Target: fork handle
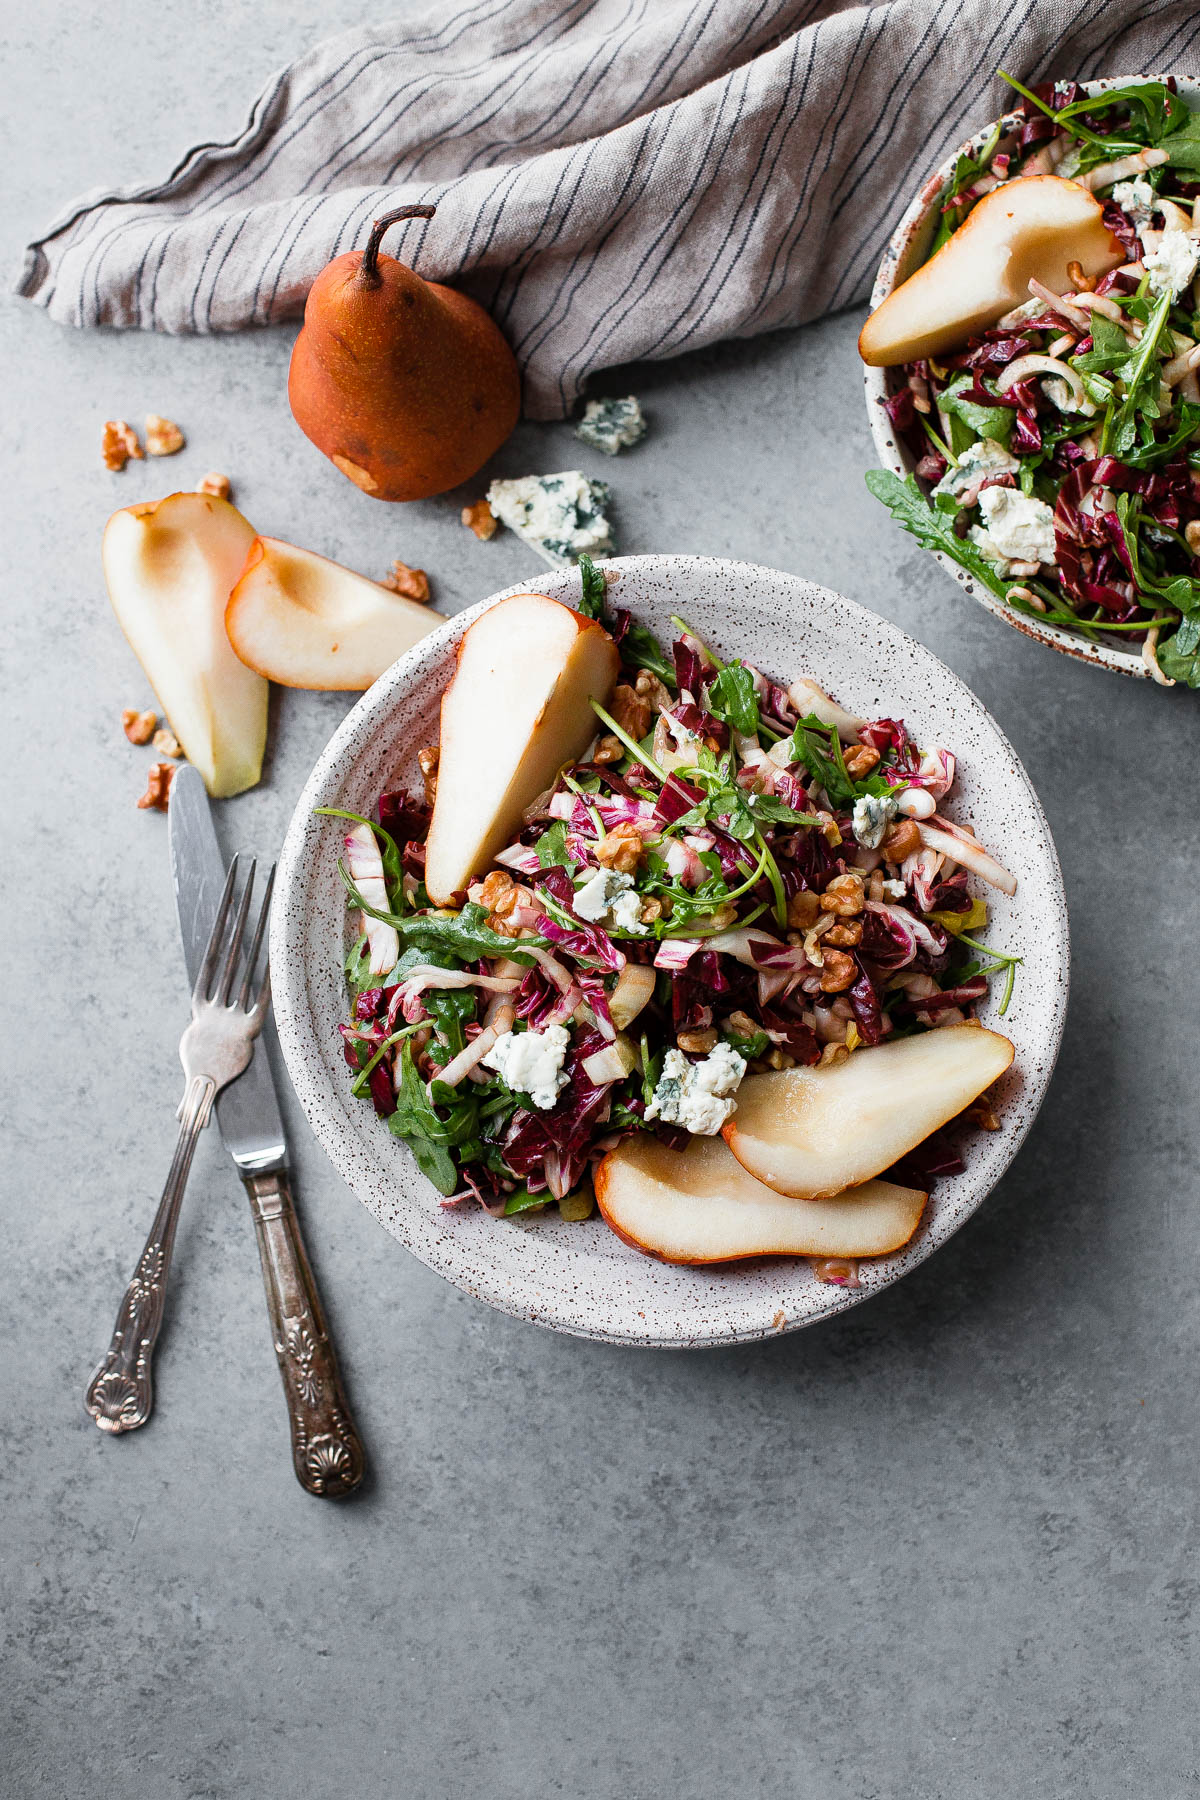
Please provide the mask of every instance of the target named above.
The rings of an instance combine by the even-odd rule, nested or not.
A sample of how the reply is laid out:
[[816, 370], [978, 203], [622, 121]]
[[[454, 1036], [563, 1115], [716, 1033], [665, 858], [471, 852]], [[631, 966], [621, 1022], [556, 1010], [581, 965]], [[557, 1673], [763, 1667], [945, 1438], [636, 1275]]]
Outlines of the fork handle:
[[210, 1076], [195, 1076], [189, 1083], [178, 1113], [181, 1121], [173, 1160], [147, 1242], [123, 1298], [107, 1354], [93, 1374], [84, 1397], [86, 1409], [100, 1430], [116, 1435], [146, 1424], [153, 1407], [152, 1357], [164, 1314], [166, 1287], [179, 1212], [199, 1134], [208, 1121], [216, 1086]]
[[351, 1415], [294, 1207], [286, 1170], [243, 1176], [254, 1220], [275, 1347], [289, 1415], [296, 1478], [310, 1494], [339, 1498], [355, 1490], [365, 1472], [364, 1452]]

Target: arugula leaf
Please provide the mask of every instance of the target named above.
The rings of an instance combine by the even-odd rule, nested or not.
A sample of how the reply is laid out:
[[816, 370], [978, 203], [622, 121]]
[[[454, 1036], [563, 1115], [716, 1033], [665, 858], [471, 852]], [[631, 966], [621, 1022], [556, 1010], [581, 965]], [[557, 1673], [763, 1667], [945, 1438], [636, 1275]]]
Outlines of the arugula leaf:
[[553, 822], [539, 840], [536, 848], [540, 868], [561, 867], [571, 871], [575, 866], [567, 851], [566, 839], [567, 835], [565, 822], [560, 819]]
[[752, 793], [749, 797], [750, 809], [759, 823], [816, 826], [815, 814], [796, 811], [775, 796], [762, 793]]
[[[1154, 420], [1160, 416], [1158, 393], [1160, 382], [1160, 368], [1156, 353], [1172, 304], [1172, 297], [1168, 288], [1160, 297], [1137, 345], [1130, 357], [1124, 376], [1125, 393], [1118, 406], [1106, 415], [1101, 440], [1101, 453], [1109, 452], [1121, 457], [1139, 442], [1139, 419]], [[1153, 426], [1148, 430], [1152, 442]]]
[[529, 946], [545, 949], [552, 947], [541, 937], [519, 940], [502, 937], [486, 925], [487, 912], [482, 906], [469, 902], [457, 913], [399, 915], [371, 907], [364, 899], [343, 863], [339, 862], [339, 871], [353, 903], [368, 914], [394, 926], [403, 945], [448, 953], [465, 963], [484, 958], [504, 957], [527, 963], [533, 960], [526, 953]]
[[[1015, 410], [1009, 407], [987, 407], [963, 398], [964, 391], [972, 386], [971, 377], [964, 373], [937, 397], [938, 407], [954, 419], [960, 419], [977, 438], [993, 441], [1008, 446], [1016, 416]], [[953, 444], [956, 454], [968, 446]]]
[[548, 1188], [543, 1188], [539, 1193], [531, 1194], [526, 1185], [522, 1184], [507, 1197], [504, 1209], [504, 1216], [513, 1216], [532, 1209], [543, 1208], [552, 1201], [553, 1197]]
[[1184, 400], [1179, 403], [1176, 421], [1168, 436], [1147, 444], [1136, 446], [1124, 456], [1124, 461], [1129, 466], [1141, 469], [1151, 469], [1164, 463], [1200, 432], [1200, 405]]
[[588, 555], [582, 554], [577, 561], [581, 580], [581, 598], [576, 610], [584, 616], [598, 621], [602, 620], [605, 610], [606, 588], [605, 578]]
[[425, 991], [422, 998], [436, 1025], [446, 1038], [452, 1055], [457, 1055], [465, 1046], [464, 1026], [475, 1019], [477, 1011], [476, 996], [468, 989], [432, 989]]
[[[856, 796], [854, 783], [846, 770], [835, 728], [824, 727], [820, 721], [811, 716], [795, 726], [789, 746], [791, 760], [804, 763], [808, 770], [821, 784], [833, 805], [845, 807], [852, 804]], [[826, 743], [833, 754], [826, 754]]]
[[1099, 94], [1086, 96], [1057, 111], [1055, 117], [1067, 123], [1082, 115], [1095, 115], [1116, 106], [1140, 109], [1141, 120], [1130, 120], [1129, 129], [1136, 132], [1140, 129], [1145, 135], [1137, 141], [1154, 146], [1185, 121], [1177, 115], [1189, 113], [1187, 107], [1160, 82], [1140, 82], [1105, 90]]
[[1118, 324], [1101, 313], [1095, 311], [1091, 316], [1091, 332], [1093, 343], [1091, 350], [1072, 358], [1072, 364], [1080, 373], [1095, 374], [1123, 374], [1130, 360], [1131, 350], [1128, 340]]
[[1177, 108], [1183, 115], [1178, 127], [1162, 140], [1161, 147], [1168, 151], [1171, 167], [1200, 174], [1200, 113], [1193, 112], [1180, 102]]
[[[653, 633], [635, 621], [630, 620], [619, 644], [621, 659], [627, 666], [646, 669], [657, 676], [672, 692], [676, 691], [674, 663], [666, 656]], [[603, 573], [597, 569], [591, 558], [584, 554], [578, 558], [582, 592], [581, 598], [575, 610], [598, 622], [610, 631], [614, 630], [614, 622], [606, 607], [607, 587]]]
[[770, 1039], [762, 1030], [749, 1037], [741, 1036], [726, 1030], [722, 1032], [722, 1039], [748, 1061], [759, 1059], [768, 1053], [770, 1046]]
[[413, 1061], [410, 1042], [406, 1042], [401, 1056], [396, 1110], [388, 1120], [389, 1130], [396, 1136], [410, 1143], [418, 1167], [444, 1196], [454, 1194], [458, 1183], [457, 1166], [446, 1145], [446, 1134]]
[[925, 548], [943, 553], [971, 573], [1000, 598], [1007, 599], [1008, 584], [971, 540], [958, 538], [945, 515], [940, 514], [928, 505], [912, 475], [903, 481], [890, 471], [868, 470], [864, 477], [869, 491], [889, 508], [894, 519], [913, 535]]
[[645, 669], [656, 676], [673, 693], [678, 691], [673, 661], [668, 659], [652, 632], [632, 619], [618, 645], [622, 661], [628, 666]]
[[760, 723], [760, 712], [757, 693], [752, 672], [736, 659], [725, 666], [707, 688], [707, 707], [710, 713], [728, 723], [735, 731], [750, 736], [757, 735]]
[[1157, 646], [1157, 660], [1160, 668], [1167, 677], [1183, 682], [1192, 689], [1200, 688], [1200, 621], [1186, 620], [1174, 635]]

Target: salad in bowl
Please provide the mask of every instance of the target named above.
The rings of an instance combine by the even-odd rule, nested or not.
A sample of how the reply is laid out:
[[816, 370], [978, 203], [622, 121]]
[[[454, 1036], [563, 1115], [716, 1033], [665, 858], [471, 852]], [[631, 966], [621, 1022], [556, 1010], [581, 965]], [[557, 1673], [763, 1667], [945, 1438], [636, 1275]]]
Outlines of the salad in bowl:
[[413, 1157], [446, 1209], [481, 1209], [498, 1221], [551, 1209], [570, 1222], [599, 1211], [621, 1239], [669, 1263], [718, 1264], [771, 1254], [811, 1256], [824, 1281], [856, 1286], [859, 1259], [895, 1253], [916, 1231], [934, 1180], [963, 1170], [956, 1124], [999, 1129], [990, 1089], [1013, 1062], [1012, 1043], [974, 1018], [990, 989], [1003, 1021], [1022, 952], [988, 947], [988, 893], [1012, 897], [1018, 882], [955, 811], [955, 748], [914, 738], [901, 718], [852, 716], [811, 671], [769, 671], [719, 653], [680, 615], [664, 643], [613, 599], [605, 574], [584, 557], [573, 595], [514, 594], [482, 613], [464, 635], [440, 707], [440, 741], [420, 748], [421, 791], [387, 785], [370, 814], [321, 808], [344, 824], [343, 878], [350, 924], [340, 1036], [346, 1088]]
[[1017, 106], [978, 137], [931, 183], [893, 241], [861, 340], [876, 440], [890, 466], [867, 475], [868, 484], [905, 528], [949, 563], [974, 593], [1057, 647], [1170, 684], [1200, 685], [1200, 118], [1171, 80], [1013, 85]]

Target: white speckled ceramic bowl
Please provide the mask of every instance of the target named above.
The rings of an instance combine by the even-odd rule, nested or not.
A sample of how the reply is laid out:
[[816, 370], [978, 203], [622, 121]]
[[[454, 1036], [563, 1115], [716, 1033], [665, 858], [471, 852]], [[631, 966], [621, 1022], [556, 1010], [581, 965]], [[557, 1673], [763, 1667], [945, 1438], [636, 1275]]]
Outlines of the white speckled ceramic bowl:
[[[812, 1323], [879, 1291], [925, 1259], [977, 1208], [1011, 1162], [1044, 1097], [1058, 1050], [1069, 990], [1067, 913], [1058, 861], [1040, 804], [1011, 746], [981, 704], [934, 656], [891, 624], [805, 579], [742, 563], [684, 555], [616, 559], [616, 601], [668, 639], [670, 614], [680, 613], [725, 656], [740, 655], [782, 678], [810, 671], [846, 705], [864, 716], [903, 716], [922, 743], [950, 746], [960, 758], [955, 811], [1020, 879], [1015, 899], [992, 894], [991, 940], [1026, 956], [1003, 1029], [1014, 1040], [1017, 1058], [1003, 1088], [999, 1133], [977, 1133], [965, 1149], [966, 1172], [938, 1184], [918, 1234], [903, 1252], [864, 1264], [859, 1292], [821, 1285], [804, 1260], [778, 1259], [717, 1269], [668, 1267], [623, 1244], [599, 1218], [568, 1224], [552, 1214], [497, 1222], [476, 1208], [445, 1210], [404, 1147], [389, 1136], [367, 1103], [353, 1098], [336, 1028], [346, 1008], [341, 966], [346, 938], [344, 891], [336, 869], [344, 826], [312, 812], [323, 805], [369, 814], [381, 790], [399, 783], [419, 786], [416, 752], [437, 737], [438, 704], [463, 630], [502, 594], [454, 617], [393, 666], [356, 705], [319, 759], [299, 803], [281, 855], [271, 937], [276, 1016], [287, 1066], [312, 1126], [341, 1174], [383, 1225], [420, 1259], [460, 1288], [510, 1313], [565, 1332], [633, 1345], [698, 1346], [748, 1341]], [[578, 575], [571, 571], [542, 576], [530, 586], [567, 602], [578, 595]]]
[[[870, 302], [872, 312], [925, 261], [935, 230], [940, 206], [958, 158], [964, 151], [977, 152], [986, 141], [994, 122], [988, 123], [951, 156], [925, 182], [903, 216], [881, 259]], [[964, 589], [994, 615], [1036, 641], [1062, 653], [1110, 671], [1143, 678], [1150, 673], [1138, 650], [1124, 650], [1093, 642], [1067, 628], [1044, 623], [1011, 608], [973, 578], [971, 574], [941, 552], [930, 552]], [[916, 466], [910, 452], [896, 436], [883, 404], [888, 395], [888, 370], [867, 367], [863, 376], [870, 428], [880, 465], [903, 478]], [[1151, 76], [1117, 76], [1080, 84], [1091, 94], [1135, 80], [1164, 79]], [[1179, 91], [1192, 107], [1200, 106], [1200, 81], [1178, 78]], [[1014, 115], [1004, 115], [1006, 125]]]

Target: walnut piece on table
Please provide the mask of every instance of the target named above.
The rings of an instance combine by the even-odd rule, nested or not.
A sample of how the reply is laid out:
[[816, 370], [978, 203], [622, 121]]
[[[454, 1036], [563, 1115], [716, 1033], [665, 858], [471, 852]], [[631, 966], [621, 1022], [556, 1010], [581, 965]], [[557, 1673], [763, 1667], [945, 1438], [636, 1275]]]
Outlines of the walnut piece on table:
[[397, 559], [393, 561], [391, 572], [381, 584], [386, 589], [421, 604], [429, 603], [431, 596], [430, 584], [426, 571], [412, 567]]
[[498, 529], [499, 522], [494, 515], [486, 499], [462, 508], [461, 517], [462, 524], [470, 529], [479, 540], [486, 541], [493, 537]]
[[177, 424], [161, 415], [151, 413], [146, 416], [145, 425], [146, 450], [148, 455], [157, 457], [175, 454], [183, 448], [186, 440], [182, 431]]
[[121, 714], [123, 733], [131, 744], [142, 746], [150, 742], [157, 725], [157, 714], [152, 711], [139, 711], [134, 708], [125, 708]]
[[159, 755], [175, 759], [181, 758], [183, 753], [180, 743], [172, 731], [166, 727], [162, 727], [153, 734], [152, 747]]
[[137, 800], [137, 808], [143, 810], [154, 809], [165, 813], [168, 809], [170, 788], [177, 770], [175, 764], [164, 762], [158, 762], [151, 765], [148, 772], [146, 792]]
[[105, 422], [102, 440], [102, 455], [106, 468], [114, 472], [122, 471], [129, 459], [144, 460], [144, 453], [135, 430], [126, 420], [114, 419]]
[[209, 471], [197, 485], [196, 492], [210, 495], [227, 501], [231, 499], [232, 486], [229, 476], [216, 471]]

